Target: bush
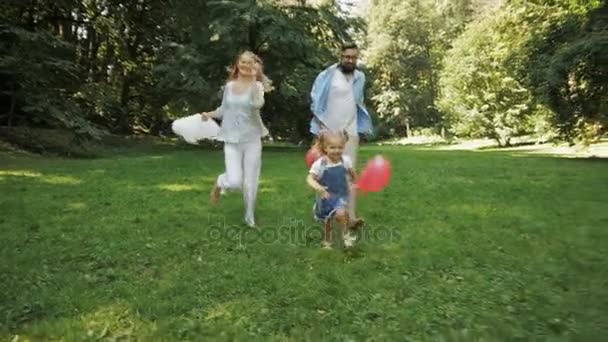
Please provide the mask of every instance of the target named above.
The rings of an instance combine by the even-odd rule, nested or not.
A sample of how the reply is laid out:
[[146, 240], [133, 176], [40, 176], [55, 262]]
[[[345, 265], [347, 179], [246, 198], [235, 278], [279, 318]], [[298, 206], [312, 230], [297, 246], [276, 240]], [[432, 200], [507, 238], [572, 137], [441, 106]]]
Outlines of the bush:
[[93, 158], [99, 155], [98, 147], [93, 141], [80, 138], [74, 133], [70, 131], [62, 129], [51, 129], [23, 127], [0, 127], [0, 135], [5, 141], [22, 149], [36, 153], [45, 154], [53, 154], [62, 156], [82, 158]]

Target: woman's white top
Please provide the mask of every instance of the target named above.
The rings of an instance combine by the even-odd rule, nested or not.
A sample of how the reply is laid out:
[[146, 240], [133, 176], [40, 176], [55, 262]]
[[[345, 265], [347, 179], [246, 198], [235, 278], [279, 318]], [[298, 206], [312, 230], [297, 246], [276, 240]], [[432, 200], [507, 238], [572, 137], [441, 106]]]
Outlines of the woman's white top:
[[223, 119], [217, 139], [229, 143], [240, 143], [258, 140], [262, 137], [267, 135], [268, 131], [261, 119], [260, 110], [264, 103], [264, 90], [261, 82], [254, 82], [251, 86], [240, 93], [236, 93], [234, 90], [235, 81], [230, 81], [225, 86], [221, 105], [216, 112], [216, 117]]

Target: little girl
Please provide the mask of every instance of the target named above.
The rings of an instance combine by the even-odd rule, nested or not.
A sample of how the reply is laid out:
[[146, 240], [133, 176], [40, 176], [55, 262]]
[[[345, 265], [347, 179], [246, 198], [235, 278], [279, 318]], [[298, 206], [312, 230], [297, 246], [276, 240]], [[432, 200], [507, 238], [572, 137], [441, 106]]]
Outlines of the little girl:
[[347, 210], [349, 197], [351, 190], [351, 184], [354, 183], [356, 177], [351, 160], [348, 156], [343, 155], [348, 136], [342, 133], [327, 132], [319, 135], [318, 144], [323, 156], [316, 160], [311, 167], [307, 180], [308, 185], [314, 189], [317, 193], [314, 209], [315, 219], [324, 221], [324, 233], [323, 248], [330, 249], [332, 244], [332, 228], [331, 223], [332, 217], [340, 224], [345, 247], [351, 247], [356, 239], [349, 230], [358, 228], [364, 221], [358, 220], [351, 225]]

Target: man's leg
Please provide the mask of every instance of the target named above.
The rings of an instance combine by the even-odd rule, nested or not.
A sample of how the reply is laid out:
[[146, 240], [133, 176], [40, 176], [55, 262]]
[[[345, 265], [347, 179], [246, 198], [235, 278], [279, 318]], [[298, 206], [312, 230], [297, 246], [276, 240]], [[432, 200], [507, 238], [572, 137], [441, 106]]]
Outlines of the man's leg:
[[[350, 135], [347, 144], [346, 143], [344, 154], [348, 156], [352, 161], [354, 170], [357, 170], [357, 154], [359, 146], [359, 135], [354, 136]], [[350, 222], [355, 222], [357, 218], [355, 211], [356, 211], [356, 191], [352, 190], [349, 198], [348, 213], [350, 218]]]

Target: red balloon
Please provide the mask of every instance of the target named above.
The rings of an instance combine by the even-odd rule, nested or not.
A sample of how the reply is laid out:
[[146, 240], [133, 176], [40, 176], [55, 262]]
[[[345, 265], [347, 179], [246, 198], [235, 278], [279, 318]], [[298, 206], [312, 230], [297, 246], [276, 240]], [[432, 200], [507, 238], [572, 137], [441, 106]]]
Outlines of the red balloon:
[[322, 156], [321, 152], [315, 147], [313, 146], [314, 147], [310, 148], [306, 154], [305, 160], [308, 167], [310, 168], [314, 162]]
[[389, 185], [391, 174], [391, 166], [389, 161], [380, 155], [378, 155], [369, 161], [361, 174], [357, 183], [357, 187], [365, 193], [370, 192], [379, 192]]

